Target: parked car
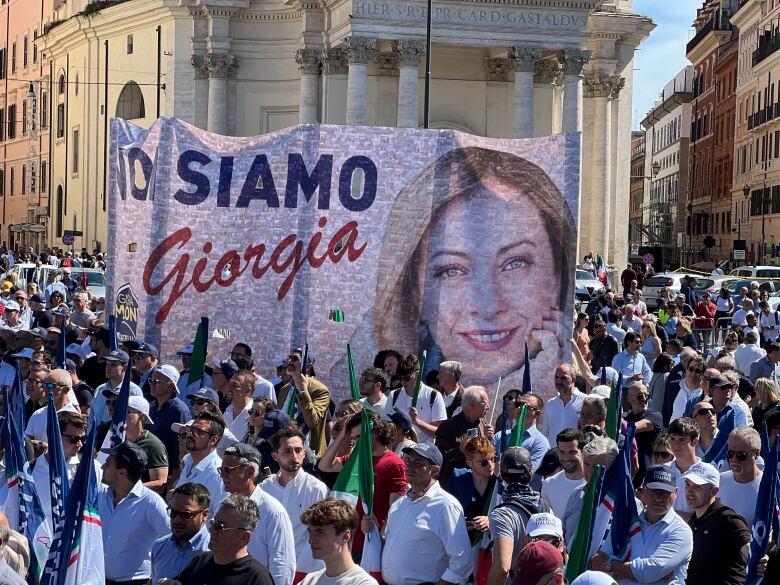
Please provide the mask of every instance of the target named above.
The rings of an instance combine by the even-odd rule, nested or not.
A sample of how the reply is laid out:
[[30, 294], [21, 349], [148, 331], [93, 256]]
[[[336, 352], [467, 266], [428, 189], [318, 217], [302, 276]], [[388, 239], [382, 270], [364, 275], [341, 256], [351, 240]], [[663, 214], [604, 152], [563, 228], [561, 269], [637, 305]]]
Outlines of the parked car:
[[[660, 292], [663, 287], [675, 294], [681, 291], [682, 280], [687, 274], [683, 272], [670, 272], [655, 275], [645, 281], [644, 285], [642, 290], [646, 304], [651, 311], [656, 307]], [[696, 285], [693, 289], [699, 294], [711, 289], [715, 284], [715, 278], [696, 275], [690, 275], [696, 277]]]
[[86, 274], [87, 280], [87, 288], [93, 297], [105, 297], [106, 293], [106, 284], [105, 275], [101, 269], [97, 268], [79, 268], [71, 268], [71, 277], [78, 282], [82, 282], [83, 274]]
[[585, 301], [589, 300], [598, 292], [605, 288], [602, 282], [595, 277], [592, 273], [585, 270], [578, 269], [576, 271], [575, 284], [575, 296], [578, 300]]
[[[21, 263], [13, 265], [3, 276], [4, 279], [8, 274], [13, 274], [17, 275], [17, 281], [20, 287], [26, 288], [28, 282], [35, 281], [41, 291], [45, 290], [47, 283], [50, 271], [59, 269], [50, 265], [43, 265], [39, 267], [31, 263]], [[105, 297], [106, 291], [105, 275], [99, 268], [89, 268], [71, 267], [71, 277], [80, 283], [84, 272], [87, 276], [87, 287], [91, 294], [96, 297]]]
[[730, 276], [761, 278], [780, 278], [780, 267], [774, 266], [743, 266], [734, 269], [730, 272]]

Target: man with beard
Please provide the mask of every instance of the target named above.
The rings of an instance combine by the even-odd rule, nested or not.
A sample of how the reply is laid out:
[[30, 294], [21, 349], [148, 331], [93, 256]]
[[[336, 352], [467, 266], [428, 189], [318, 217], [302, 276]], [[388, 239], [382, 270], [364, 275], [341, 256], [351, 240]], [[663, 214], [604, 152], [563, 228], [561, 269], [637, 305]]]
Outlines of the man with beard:
[[576, 489], [585, 484], [582, 449], [584, 442], [583, 433], [577, 429], [569, 428], [558, 434], [556, 444], [558, 448], [561, 471], [544, 480], [541, 491], [541, 495], [549, 504], [557, 517], [562, 518], [569, 498]]
[[[226, 494], [221, 477], [220, 471], [222, 462], [216, 451], [217, 446], [223, 435], [225, 426], [221, 417], [209, 412], [203, 412], [195, 417], [194, 421], [186, 425], [177, 424], [171, 425], [177, 433], [183, 429], [186, 433], [186, 439], [185, 443], [187, 452], [182, 461], [181, 470], [176, 486], [177, 487], [189, 482], [202, 484], [208, 489], [211, 500], [211, 511], [215, 510]], [[171, 456], [169, 452], [169, 461]]]
[[271, 437], [272, 456], [279, 464], [279, 472], [267, 478], [260, 484], [260, 488], [280, 502], [288, 512], [291, 520], [295, 542], [296, 562], [295, 583], [299, 582], [308, 574], [324, 568], [324, 563], [313, 558], [309, 545], [307, 526], [301, 521], [301, 513], [317, 502], [327, 497], [328, 489], [324, 483], [302, 469], [302, 465], [306, 457], [303, 435], [296, 426], [290, 426], [279, 431]]
[[560, 364], [556, 369], [554, 375], [555, 388], [558, 396], [553, 397], [547, 404], [545, 408], [545, 415], [542, 420], [540, 430], [547, 438], [551, 445], [562, 430], [577, 427], [580, 411], [586, 395], [580, 392], [575, 385], [575, 375], [571, 365], [567, 364]]

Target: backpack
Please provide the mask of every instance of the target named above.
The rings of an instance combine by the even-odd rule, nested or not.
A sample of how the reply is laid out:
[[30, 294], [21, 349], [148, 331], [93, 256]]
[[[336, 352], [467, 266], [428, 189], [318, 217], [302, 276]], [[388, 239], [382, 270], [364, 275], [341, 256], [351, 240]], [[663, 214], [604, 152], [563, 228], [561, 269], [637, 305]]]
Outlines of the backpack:
[[[404, 388], [399, 388], [392, 391], [391, 394], [391, 406], [395, 407], [397, 401], [400, 393]], [[436, 399], [438, 392], [435, 388], [431, 388], [431, 393], [429, 403], [430, 401], [430, 408], [432, 409]]]

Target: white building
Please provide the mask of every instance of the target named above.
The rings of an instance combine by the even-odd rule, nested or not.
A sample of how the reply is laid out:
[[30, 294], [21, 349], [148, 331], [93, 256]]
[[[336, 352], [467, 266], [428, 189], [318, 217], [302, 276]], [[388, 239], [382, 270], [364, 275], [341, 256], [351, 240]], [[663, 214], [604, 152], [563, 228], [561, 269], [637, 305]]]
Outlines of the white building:
[[[52, 203], [51, 240], [73, 226], [85, 233], [75, 246], [106, 245], [105, 157], [107, 120], [119, 115], [147, 127], [158, 115], [173, 116], [214, 132], [231, 135], [257, 135], [302, 122], [414, 127], [422, 125], [426, 15], [426, 0], [128, 0], [84, 15], [85, 0], [69, 0], [56, 9], [58, 23], [37, 42], [51, 56], [55, 89], [51, 92], [55, 131], [51, 169]], [[583, 130], [583, 150], [580, 249], [603, 254], [609, 262], [624, 263], [628, 253], [629, 160], [634, 51], [655, 26], [649, 19], [632, 13], [630, 0], [438, 0], [434, 4], [431, 60], [430, 119], [431, 128], [452, 128], [490, 137], [524, 137]]]

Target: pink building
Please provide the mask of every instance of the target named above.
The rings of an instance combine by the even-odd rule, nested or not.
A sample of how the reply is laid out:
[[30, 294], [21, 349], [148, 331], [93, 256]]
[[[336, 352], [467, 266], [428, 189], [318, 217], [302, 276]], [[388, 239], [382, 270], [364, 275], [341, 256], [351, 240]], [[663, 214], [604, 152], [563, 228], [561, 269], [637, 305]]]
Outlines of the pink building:
[[47, 244], [46, 232], [49, 215], [49, 197], [50, 155], [49, 130], [51, 126], [50, 89], [50, 66], [46, 56], [37, 49], [35, 41], [52, 18], [54, 0], [0, 0], [0, 95], [0, 243], [18, 249], [33, 247], [37, 249]]

